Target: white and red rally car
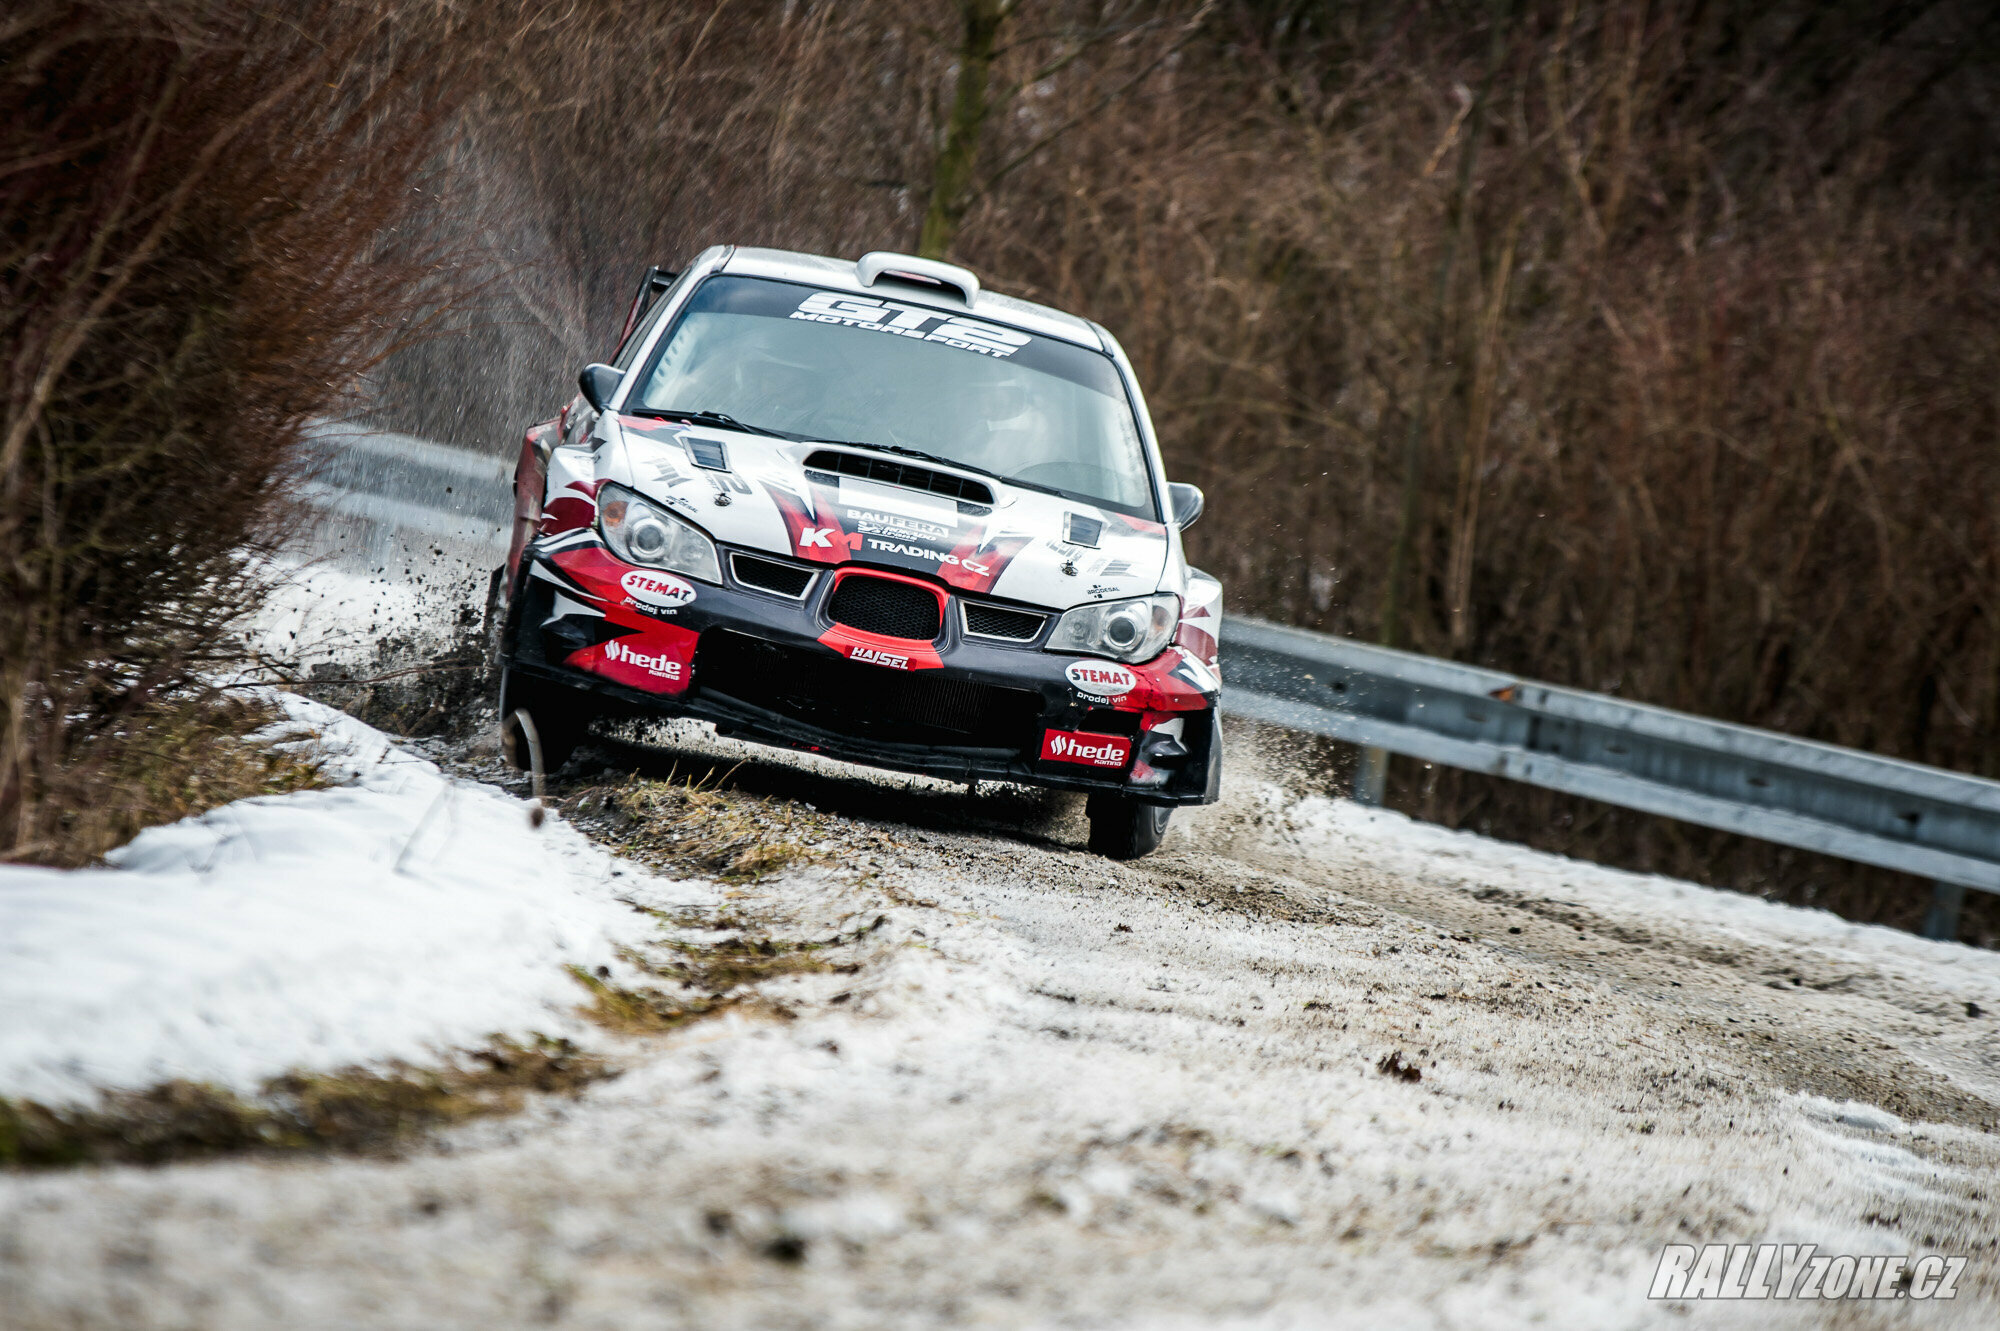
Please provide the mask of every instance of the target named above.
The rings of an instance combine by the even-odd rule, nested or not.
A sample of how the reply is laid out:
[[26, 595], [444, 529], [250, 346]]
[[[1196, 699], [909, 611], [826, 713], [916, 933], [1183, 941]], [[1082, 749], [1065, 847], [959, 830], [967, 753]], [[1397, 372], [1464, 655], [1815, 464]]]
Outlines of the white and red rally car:
[[640, 286], [614, 361], [584, 368], [580, 393], [557, 418], [529, 429], [516, 472], [516, 517], [508, 565], [494, 575], [503, 722], [512, 759], [528, 763], [526, 712], [546, 766], [560, 766], [595, 716], [687, 716], [711, 722], [721, 734], [957, 781], [1000, 780], [1088, 791], [1092, 849], [1122, 859], [1156, 847], [1173, 806], [1215, 801], [1220, 779], [1217, 654], [1221, 585], [1185, 562], [1179, 531], [1201, 513], [1200, 491], [1169, 483], [1129, 360], [1100, 325], [983, 289], [968, 270], [908, 256], [874, 252], [857, 261], [726, 246], [709, 249], [678, 275], [652, 269]]

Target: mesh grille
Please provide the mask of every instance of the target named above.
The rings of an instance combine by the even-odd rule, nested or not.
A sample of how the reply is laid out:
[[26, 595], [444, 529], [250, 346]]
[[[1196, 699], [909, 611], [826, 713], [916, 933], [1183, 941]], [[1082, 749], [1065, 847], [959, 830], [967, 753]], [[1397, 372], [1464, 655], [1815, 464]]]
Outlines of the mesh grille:
[[780, 646], [727, 630], [711, 629], [701, 636], [695, 677], [702, 689], [839, 733], [894, 742], [1022, 751], [1039, 736], [1042, 699], [1034, 692], [943, 677], [940, 671], [898, 672], [852, 662], [820, 652]]
[[780, 562], [737, 554], [732, 557], [732, 570], [737, 581], [745, 585], [795, 599], [802, 596], [810, 584], [813, 574], [811, 570]]
[[1047, 616], [990, 605], [966, 602], [964, 606], [967, 633], [972, 635], [1021, 642], [1032, 641], [1040, 632]]
[[1086, 712], [1083, 720], [1075, 729], [1091, 733], [1136, 736], [1140, 731], [1141, 713], [1107, 708], [1091, 708]]
[[954, 475], [881, 458], [822, 449], [809, 454], [803, 466], [808, 470], [867, 479], [904, 488], [923, 490], [980, 505], [992, 505], [994, 498], [991, 489], [985, 484]]
[[848, 577], [839, 584], [828, 609], [833, 621], [864, 631], [902, 639], [928, 641], [937, 638], [941, 625], [939, 601], [936, 595], [921, 586], [866, 575]]

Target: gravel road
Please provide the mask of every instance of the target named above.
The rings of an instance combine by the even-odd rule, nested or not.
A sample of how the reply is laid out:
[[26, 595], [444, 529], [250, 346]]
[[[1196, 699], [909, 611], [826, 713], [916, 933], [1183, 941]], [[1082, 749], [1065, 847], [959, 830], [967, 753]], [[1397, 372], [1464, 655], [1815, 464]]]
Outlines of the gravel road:
[[[733, 930], [822, 943], [814, 969], [758, 981], [755, 1002], [663, 1034], [603, 1039], [626, 1073], [584, 1094], [450, 1132], [397, 1160], [254, 1161], [0, 1177], [0, 1304], [9, 1327], [929, 1327], [938, 1325], [1216, 1327], [1991, 1326], [2000, 1315], [1994, 1184], [2000, 1177], [2000, 958], [1700, 888], [1600, 869], [1285, 791], [1255, 760], [1278, 746], [1236, 733], [1233, 801], [1179, 821], [1162, 853], [1126, 866], [1085, 855], [1077, 809], [1058, 798], [890, 781], [754, 755], [729, 778], [738, 788], [814, 808], [823, 862], [742, 888], [692, 879], [652, 889], [661, 957]], [[1644, 1295], [1663, 1243], [1810, 1241], [1833, 1253], [1961, 1253], [1971, 1258], [1953, 1303], [1649, 1304]], [[700, 774], [712, 745], [607, 752], [616, 766]]]

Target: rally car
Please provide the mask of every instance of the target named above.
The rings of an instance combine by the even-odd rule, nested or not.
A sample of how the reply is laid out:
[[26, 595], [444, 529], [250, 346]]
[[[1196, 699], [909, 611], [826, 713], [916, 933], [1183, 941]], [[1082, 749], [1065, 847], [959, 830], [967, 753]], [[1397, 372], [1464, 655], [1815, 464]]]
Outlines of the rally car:
[[513, 543], [492, 587], [503, 740], [516, 765], [560, 766], [597, 716], [693, 717], [730, 736], [953, 781], [1001, 780], [1086, 792], [1092, 850], [1129, 859], [1158, 846], [1172, 808], [1217, 799], [1220, 583], [1185, 563], [1180, 532], [1202, 512], [1200, 490], [1166, 482], [1151, 424], [1127, 356], [1102, 326], [1053, 309], [985, 291], [967, 269], [879, 251], [855, 260], [719, 245], [678, 273], [650, 269], [632, 302], [614, 359], [582, 369], [579, 392], [557, 417], [528, 429], [518, 462]]

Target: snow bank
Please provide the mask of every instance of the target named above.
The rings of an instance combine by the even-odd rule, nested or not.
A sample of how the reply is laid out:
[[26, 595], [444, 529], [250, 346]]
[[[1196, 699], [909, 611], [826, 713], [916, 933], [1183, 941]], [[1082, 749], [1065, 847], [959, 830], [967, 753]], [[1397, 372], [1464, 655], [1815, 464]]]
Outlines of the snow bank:
[[1398, 813], [1339, 799], [1310, 797], [1288, 805], [1275, 786], [1257, 792], [1283, 837], [1309, 856], [1368, 863], [1384, 871], [1440, 886], [1518, 894], [1521, 898], [1584, 907], [1603, 919], [1657, 931], [1664, 928], [1699, 929], [1714, 936], [1752, 945], [1806, 948], [1879, 974], [1886, 982], [1917, 981], [1961, 1001], [1971, 998], [1990, 1006], [2000, 991], [2000, 953], [1921, 937], [1886, 926], [1851, 922], [1822, 909], [1795, 906], [1681, 880], [1612, 868], [1413, 820]]
[[557, 819], [532, 829], [528, 805], [491, 786], [450, 778], [351, 717], [293, 695], [278, 694], [291, 744], [314, 749], [339, 787], [242, 801], [142, 835], [107, 858], [114, 867], [70, 872], [0, 865], [0, 1094], [54, 1102], [88, 1099], [95, 1087], [134, 1088], [185, 1077], [247, 1090], [287, 1070], [424, 1059], [501, 1034], [572, 1032], [580, 991], [564, 966], [608, 963], [619, 945], [648, 935], [648, 918], [617, 899], [640, 872], [613, 859]]

